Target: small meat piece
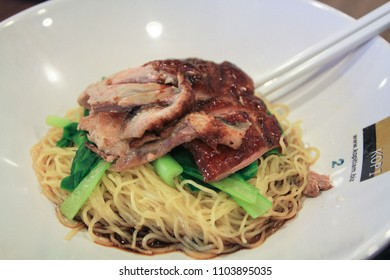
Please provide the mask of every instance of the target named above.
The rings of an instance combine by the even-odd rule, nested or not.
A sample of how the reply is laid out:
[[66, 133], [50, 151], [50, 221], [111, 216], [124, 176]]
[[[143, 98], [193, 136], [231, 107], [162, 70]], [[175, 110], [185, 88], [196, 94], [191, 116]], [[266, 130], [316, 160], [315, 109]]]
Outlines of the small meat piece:
[[311, 197], [315, 197], [319, 195], [320, 191], [328, 190], [334, 187], [331, 183], [328, 175], [322, 175], [317, 173], [313, 171], [310, 171], [308, 175], [308, 183], [306, 187], [303, 192], [304, 195]]

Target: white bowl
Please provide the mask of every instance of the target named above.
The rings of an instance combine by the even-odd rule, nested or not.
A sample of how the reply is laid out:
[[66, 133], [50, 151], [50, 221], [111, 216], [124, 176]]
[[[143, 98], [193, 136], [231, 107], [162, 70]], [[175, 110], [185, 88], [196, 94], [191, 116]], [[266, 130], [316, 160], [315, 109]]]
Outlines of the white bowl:
[[[70, 230], [60, 224], [55, 216], [53, 205], [42, 195], [32, 168], [29, 152], [31, 146], [46, 133], [45, 116], [52, 114], [63, 115], [67, 109], [76, 106], [76, 98], [87, 85], [106, 75], [156, 59], [197, 57], [218, 62], [228, 60], [236, 64], [254, 78], [258, 77], [305, 48], [351, 23], [352, 19], [337, 11], [316, 2], [307, 0], [189, 1], [172, 0], [164, 1], [112, 1], [96, 0], [74, 1], [51, 1], [41, 4], [8, 19], [0, 23], [0, 125], [2, 133], [0, 151], [1, 202], [0, 207], [0, 259], [158, 259], [187, 258], [184, 254], [176, 253], [147, 257], [93, 244], [86, 233], [77, 234], [70, 242], [63, 239]], [[382, 38], [376, 38], [320, 74], [294, 92], [294, 98], [283, 99], [292, 107], [291, 120], [302, 119], [305, 141], [320, 148], [321, 158], [314, 168], [318, 172], [330, 174], [336, 188], [321, 194], [318, 198], [306, 200], [300, 213], [260, 247], [252, 250], [243, 250], [220, 258], [228, 259], [356, 259], [369, 258], [388, 242], [390, 235], [390, 202], [390, 172], [384, 172], [389, 164], [389, 156], [383, 157], [383, 173], [362, 182], [360, 176], [368, 170], [363, 165], [363, 129], [390, 116], [390, 47]]]

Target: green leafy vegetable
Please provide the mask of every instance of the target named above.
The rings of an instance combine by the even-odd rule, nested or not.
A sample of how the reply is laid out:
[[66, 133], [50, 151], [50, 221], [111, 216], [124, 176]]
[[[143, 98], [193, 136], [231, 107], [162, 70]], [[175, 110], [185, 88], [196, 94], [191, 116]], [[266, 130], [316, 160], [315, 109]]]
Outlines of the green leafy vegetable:
[[271, 155], [275, 155], [280, 156], [282, 155], [279, 148], [277, 147], [275, 148], [274, 148], [266, 152], [263, 156], [264, 158]]
[[[207, 183], [203, 182], [203, 177], [191, 155], [186, 149], [179, 147], [176, 148], [170, 153], [174, 159], [182, 165], [183, 169], [182, 177], [184, 178], [191, 179], [207, 187], [211, 186], [216, 189], [223, 191], [229, 194], [251, 217], [255, 218], [260, 216], [267, 212], [272, 207], [272, 203], [266, 198], [262, 196], [256, 188], [247, 182], [239, 172], [234, 173], [228, 177], [216, 182], [209, 182]], [[252, 166], [248, 175], [252, 174], [256, 168]], [[246, 170], [242, 170], [244, 174]]]
[[[63, 127], [63, 134], [60, 140], [56, 144], [57, 147], [67, 147], [75, 145], [79, 147], [76, 152], [75, 156], [72, 162], [71, 168], [70, 175], [62, 179], [60, 186], [67, 191], [72, 192], [78, 185], [96, 165], [101, 158], [84, 145], [88, 142], [87, 134], [86, 131], [78, 130], [78, 123], [59, 117], [54, 116], [50, 116], [46, 118], [46, 123], [58, 127]], [[89, 112], [85, 109], [84, 114], [86, 114]]]
[[238, 173], [242, 176], [244, 180], [248, 180], [254, 177], [257, 173], [259, 167], [258, 164], [258, 160], [256, 160], [249, 165], [238, 171]]
[[[242, 178], [240, 174], [236, 173], [229, 176], [221, 180], [213, 182], [206, 183], [217, 189], [225, 192], [232, 196], [237, 197], [243, 201], [250, 203], [255, 203], [255, 195], [257, 191], [253, 186], [248, 183]], [[183, 173], [188, 176], [199, 180], [203, 181], [203, 176], [197, 166], [192, 156], [189, 151], [180, 147], [175, 149], [171, 152], [172, 156], [182, 165], [184, 170]], [[204, 183], [201, 185], [205, 185]]]
[[85, 108], [83, 110], [83, 115], [84, 117], [89, 115], [90, 111], [89, 109]]
[[98, 155], [93, 152], [83, 144], [77, 149], [74, 159], [73, 159], [71, 168], [70, 175], [62, 179], [61, 184], [61, 188], [66, 190], [72, 192], [96, 165], [101, 159]]
[[69, 147], [74, 145], [75, 143], [78, 147], [79, 146], [83, 145], [88, 139], [87, 138], [86, 131], [80, 130], [77, 129], [79, 123], [75, 122], [71, 122], [63, 127], [63, 134], [61, 138], [56, 144], [57, 147]]
[[78, 123], [77, 122], [73, 122], [63, 127], [63, 134], [61, 138], [57, 143], [56, 146], [59, 147], [67, 147], [72, 146], [74, 141], [73, 140], [74, 137], [76, 137], [78, 136], [76, 135], [81, 133], [81, 131], [77, 130]]
[[183, 166], [184, 171], [183, 172], [187, 177], [189, 179], [196, 179], [196, 182], [200, 183], [206, 187], [210, 185], [215, 189], [226, 192], [233, 197], [237, 197], [242, 201], [249, 203], [255, 203], [256, 199], [255, 196], [257, 192], [256, 188], [255, 188], [243, 179], [240, 174], [233, 174], [225, 178], [218, 181], [205, 183], [203, 180], [203, 177], [200, 171], [192, 168], [188, 168], [188, 166]]
[[[87, 135], [86, 131], [80, 130], [77, 129], [79, 123], [57, 116], [48, 116], [46, 119], [46, 123], [51, 126], [63, 128], [63, 134], [61, 138], [56, 144], [56, 146], [61, 147], [78, 146], [78, 148], [72, 162], [70, 175], [62, 179], [61, 184], [61, 188], [71, 192], [60, 207], [60, 210], [67, 219], [72, 220], [88, 198], [104, 174], [111, 164], [112, 163], [106, 162], [93, 152], [85, 145], [88, 141]], [[84, 116], [88, 115], [89, 111], [84, 109]]]
[[87, 200], [101, 179], [107, 169], [110, 167], [111, 163], [105, 161], [101, 159], [96, 165], [80, 183], [77, 187], [64, 201], [60, 207], [61, 212], [68, 220], [72, 220]]
[[156, 172], [163, 180], [165, 182], [170, 186], [173, 187], [174, 185], [174, 179], [178, 176], [183, 172], [183, 168], [182, 167], [171, 155], [167, 154], [162, 157], [159, 158], [152, 162], [152, 164], [154, 167]]

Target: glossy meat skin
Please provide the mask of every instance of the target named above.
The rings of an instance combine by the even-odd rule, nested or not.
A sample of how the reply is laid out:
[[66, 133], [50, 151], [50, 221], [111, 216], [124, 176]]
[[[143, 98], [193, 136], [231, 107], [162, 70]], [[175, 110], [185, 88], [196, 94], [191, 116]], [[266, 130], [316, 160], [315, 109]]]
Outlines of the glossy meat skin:
[[[274, 117], [268, 114], [266, 106], [263, 101], [253, 95], [241, 95], [236, 99], [234, 95], [230, 94], [229, 102], [234, 104], [236, 107], [235, 113], [240, 112], [250, 124], [243, 137], [239, 148], [235, 149], [226, 145], [218, 145], [214, 147], [205, 141], [200, 141], [196, 140], [185, 144], [185, 147], [190, 150], [194, 157], [198, 166], [202, 172], [206, 181], [215, 181], [223, 178], [248, 165], [269, 150], [278, 147], [281, 134], [281, 130], [277, 121]], [[218, 99], [214, 98], [201, 107], [205, 112], [210, 114], [222, 116], [227, 113], [231, 107], [225, 105], [225, 102], [222, 102]], [[224, 116], [225, 120], [231, 121], [233, 123], [236, 119]], [[223, 99], [228, 99], [224, 96]]]
[[88, 131], [89, 140], [97, 146], [92, 148], [109, 161], [114, 161], [113, 168], [119, 171], [151, 161], [165, 154], [178, 145], [182, 145], [191, 151], [206, 181], [219, 180], [244, 167], [267, 151], [279, 146], [281, 130], [275, 117], [269, 114], [263, 101], [254, 95], [254, 87], [251, 78], [230, 62], [216, 63], [192, 58], [183, 60], [158, 60], [147, 63], [139, 67], [122, 71], [88, 87], [79, 98], [79, 104], [91, 110], [90, 115], [80, 120], [79, 128]]

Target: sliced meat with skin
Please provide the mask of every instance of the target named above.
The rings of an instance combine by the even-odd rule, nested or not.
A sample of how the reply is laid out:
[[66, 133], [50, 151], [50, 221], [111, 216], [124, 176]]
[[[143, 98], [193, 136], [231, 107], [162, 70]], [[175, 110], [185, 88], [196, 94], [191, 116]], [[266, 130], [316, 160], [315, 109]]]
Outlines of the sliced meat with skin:
[[155, 130], [159, 131], [163, 129], [171, 123], [185, 115], [192, 108], [194, 101], [194, 95], [193, 91], [188, 83], [182, 75], [178, 76], [180, 82], [179, 87], [180, 92], [173, 97], [170, 104], [166, 106], [165, 104], [149, 104], [139, 108], [135, 114], [133, 113], [125, 125], [125, 133], [122, 138], [139, 138], [143, 136], [146, 131]]
[[152, 83], [139, 84], [135, 83], [108, 85], [102, 83], [94, 85], [88, 87], [85, 92], [89, 97], [87, 107], [91, 110], [91, 114], [103, 111], [118, 112], [127, 111], [134, 107], [143, 105], [160, 103], [161, 104], [167, 104], [172, 103], [174, 98], [180, 93], [178, 88], [176, 87]]
[[191, 113], [186, 116], [187, 121], [196, 133], [198, 138], [200, 139], [210, 147], [215, 148], [219, 145], [224, 145], [229, 147], [233, 149], [237, 149], [241, 147], [243, 138], [250, 126], [246, 119], [241, 122], [237, 122], [236, 124], [231, 124], [227, 123], [224, 119], [214, 117], [203, 112], [198, 113]]
[[[183, 76], [186, 74], [178, 73], [177, 77], [178, 81], [178, 87], [147, 83], [143, 84], [124, 84], [112, 85], [96, 84], [89, 86], [83, 94], [81, 100], [89, 105], [86, 107], [91, 109], [90, 115], [92, 116], [101, 112], [128, 112], [127, 116], [127, 120], [124, 124], [126, 133], [121, 134], [121, 139], [142, 137], [144, 133], [150, 130], [159, 130], [163, 128], [184, 115], [190, 110], [194, 100], [194, 93], [188, 80]], [[86, 102], [85, 95], [89, 97]], [[132, 120], [130, 123], [128, 119]]]
[[189, 79], [196, 94], [196, 100], [207, 100], [213, 97], [219, 96], [223, 96], [229, 93], [233, 93], [237, 96], [248, 95], [254, 95], [254, 87], [253, 80], [245, 73], [235, 65], [227, 61], [218, 64], [211, 61], [207, 61], [195, 58], [189, 58], [191, 59], [179, 60], [175, 59], [169, 60], [158, 60], [150, 62], [144, 65], [152, 66], [153, 70], [158, 72], [162, 71], [166, 75], [173, 75], [179, 71], [186, 71], [189, 75]]
[[132, 167], [138, 166], [145, 163], [152, 161], [164, 155], [177, 146], [183, 143], [189, 142], [196, 138], [197, 135], [192, 126], [189, 125], [185, 118], [175, 126], [170, 129], [170, 137], [154, 140], [149, 142], [145, 142], [143, 145], [138, 147], [139, 148], [127, 149], [124, 153], [119, 155], [119, 156], [112, 166], [112, 169], [116, 171], [122, 171]]
[[149, 83], [170, 84], [177, 85], [177, 75], [178, 71], [170, 73], [159, 70], [155, 70], [152, 63], [147, 63], [139, 67], [127, 69], [119, 72], [106, 78], [105, 84], [115, 84], [138, 83], [142, 83], [140, 84]]
[[[88, 136], [89, 140], [95, 144], [101, 152], [100, 155], [104, 155], [103, 157], [108, 161], [113, 161], [117, 156], [126, 152], [128, 148], [128, 142], [121, 139], [120, 135], [123, 123], [126, 118], [126, 113], [102, 112], [101, 113], [84, 117], [79, 121], [78, 129], [88, 131]], [[96, 148], [94, 151], [96, 152]]]
[[281, 134], [281, 131], [275, 118], [263, 111], [243, 110], [247, 115], [247, 119], [251, 124], [247, 130], [238, 149], [233, 149], [225, 145], [218, 145], [215, 149], [203, 141], [195, 140], [183, 145], [190, 150], [198, 166], [201, 171], [205, 181], [217, 181], [237, 171], [253, 162], [256, 159], [269, 150], [280, 146], [279, 142]]
[[89, 101], [93, 95], [100, 91], [102, 95], [106, 94], [98, 89], [100, 88], [109, 88], [108, 86], [118, 85], [135, 84], [145, 84], [149, 83], [160, 84], [177, 84], [177, 78], [174, 74], [163, 73], [159, 71], [154, 70], [152, 65], [148, 64], [135, 68], [132, 68], [121, 71], [88, 86], [86, 90], [80, 95], [78, 99], [78, 103], [85, 108], [91, 109], [91, 105]]
[[[184, 144], [192, 153], [206, 181], [218, 180], [246, 166], [267, 151], [279, 145], [281, 130], [275, 118], [267, 113], [267, 108], [262, 100], [254, 96], [254, 82], [236, 66], [228, 62], [218, 63], [196, 59], [185, 60], [162, 60], [149, 62], [140, 67], [120, 72], [99, 83], [92, 85], [79, 98], [80, 105], [92, 108], [91, 115], [80, 121], [80, 128], [88, 131], [90, 140], [96, 144], [96, 149], [107, 158], [114, 160], [113, 168], [119, 171], [151, 161], [165, 154], [175, 147]], [[110, 89], [99, 93], [98, 87]], [[106, 129], [105, 125], [113, 124], [114, 128]], [[132, 83], [139, 83], [136, 85], [128, 85]], [[119, 147], [110, 147], [115, 144]], [[136, 98], [139, 93], [140, 99]]]
[[[238, 74], [232, 75], [223, 75], [220, 80], [221, 84], [222, 94], [205, 101], [197, 101], [197, 110], [202, 110], [211, 115], [222, 118], [227, 122], [233, 123], [238, 121], [237, 116], [231, 112], [240, 112], [243, 117], [251, 124], [242, 139], [240, 147], [237, 149], [221, 145], [215, 147], [208, 145], [206, 141], [193, 141], [183, 145], [191, 151], [198, 166], [201, 171], [205, 181], [217, 181], [231, 174], [248, 165], [267, 151], [280, 146], [279, 142], [282, 132], [280, 127], [276, 118], [268, 113], [266, 105], [263, 101], [246, 90], [251, 86], [246, 85], [246, 80], [242, 78], [237, 81]], [[239, 85], [241, 80], [245, 81], [245, 87]]]
[[[122, 139], [124, 131], [123, 126], [126, 117], [124, 113], [117, 113], [104, 112], [86, 117], [81, 120], [79, 125], [82, 130], [93, 131], [89, 135], [89, 139], [99, 147], [99, 153], [95, 147], [88, 146], [108, 161], [112, 161], [117, 159], [113, 166], [113, 170], [122, 171], [131, 167], [137, 166], [158, 158], [167, 153], [175, 147], [198, 138], [207, 140], [212, 134], [219, 137], [212, 137], [215, 145], [221, 144], [236, 148], [248, 128], [247, 124], [237, 127], [226, 124], [220, 120], [201, 112], [190, 113], [169, 128], [168, 126], [162, 135], [145, 134], [143, 138], [136, 138], [131, 141]], [[117, 155], [114, 159], [112, 155]]]

